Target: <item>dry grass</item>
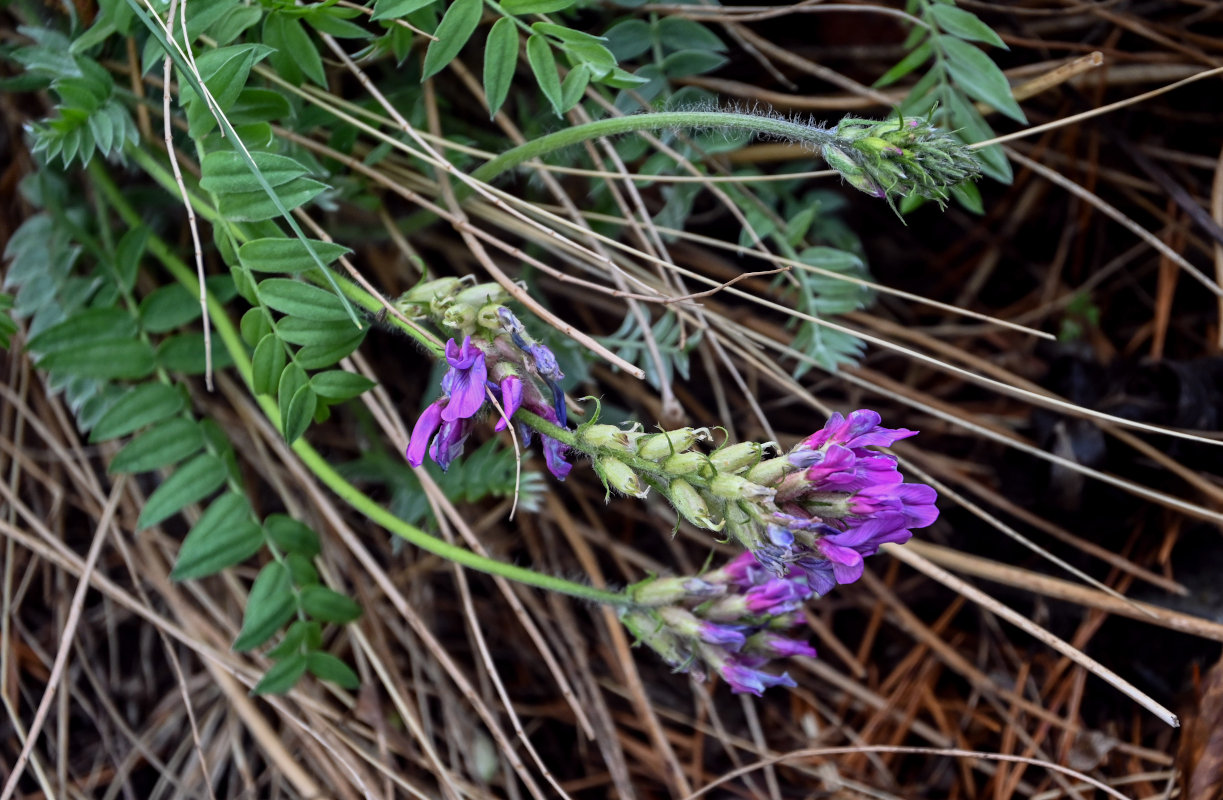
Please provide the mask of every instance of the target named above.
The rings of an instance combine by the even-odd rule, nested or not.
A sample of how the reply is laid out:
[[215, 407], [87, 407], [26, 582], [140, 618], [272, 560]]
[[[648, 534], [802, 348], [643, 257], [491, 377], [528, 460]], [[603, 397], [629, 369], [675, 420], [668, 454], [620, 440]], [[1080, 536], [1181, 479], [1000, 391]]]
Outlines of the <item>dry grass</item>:
[[[588, 392], [612, 398], [647, 422], [725, 423], [734, 437], [791, 440], [817, 427], [827, 406], [886, 408], [885, 420], [924, 431], [896, 448], [908, 474], [939, 486], [944, 518], [909, 546], [872, 562], [863, 580], [811, 605], [806, 616], [821, 658], [791, 667], [801, 688], [747, 699], [670, 674], [649, 652], [637, 652], [610, 612], [457, 569], [395, 542], [331, 496], [295, 458], [244, 390], [222, 373], [213, 394], [195, 386], [195, 411], [220, 423], [239, 451], [250, 494], [267, 511], [285, 509], [324, 533], [323, 578], [359, 599], [366, 613], [327, 644], [362, 676], [356, 695], [308, 681], [283, 698], [248, 696], [267, 662], [230, 652], [255, 566], [185, 585], [168, 580], [183, 524], [133, 533], [150, 482], [106, 475], [111, 448], [88, 446], [19, 348], [5, 357], [0, 420], [0, 702], [0, 781], [21, 770], [14, 797], [680, 797], [1059, 798], [1107, 796], [1217, 798], [1219, 704], [1198, 704], [1223, 678], [1193, 684], [1223, 642], [1218, 574], [1223, 492], [1218, 448], [1149, 430], [1196, 427], [1218, 440], [1221, 382], [1209, 378], [1220, 355], [1223, 199], [1216, 78], [1090, 120], [1075, 115], [1217, 67], [1223, 60], [1223, 12], [1214, 4], [1030, 3], [1005, 8], [965, 1], [1003, 32], [1031, 121], [1049, 128], [1014, 140], [1015, 184], [985, 186], [987, 215], [921, 212], [904, 228], [884, 209], [853, 197], [847, 219], [865, 238], [879, 282], [944, 305], [893, 296], [841, 322], [873, 342], [861, 366], [796, 382], [789, 376], [787, 313], [768, 277], [751, 277], [697, 300], [690, 296], [752, 272], [792, 266], [762, 246], [747, 250], [653, 229], [645, 212], [656, 198], [635, 186], [611, 148], [590, 147], [600, 180], [612, 181], [623, 211], [616, 238], [596, 236], [581, 206], [583, 176], [538, 172], [552, 205], [527, 203], [501, 185], [460, 208], [448, 186], [436, 94], [426, 92], [431, 124], [412, 147], [432, 168], [397, 152], [373, 169], [307, 141], [380, 188], [387, 210], [359, 221], [386, 227], [385, 247], [362, 250], [351, 266], [386, 294], [411, 286], [415, 252], [442, 270], [510, 279], [534, 257], [548, 305], [576, 330], [610, 334], [626, 310], [648, 316], [664, 300], [705, 337], [694, 357], [695, 379], [655, 391], [621, 371], [598, 365]], [[656, 570], [696, 571], [711, 549], [707, 534], [680, 526], [664, 505], [605, 499], [590, 470], [580, 469], [534, 513], [508, 518], [509, 502], [456, 510], [425, 480], [444, 534], [497, 557], [599, 584], [623, 585]], [[772, 19], [722, 8], [723, 33], [786, 75], [789, 86], [742, 62], [754, 81], [701, 80], [726, 97], [822, 113], [882, 114], [897, 96], [864, 87], [898, 51], [837, 33], [877, 17], [852, 14]], [[379, 380], [365, 411], [390, 449], [402, 451], [428, 364], [390, 336], [376, 337], [351, 366]], [[337, 463], [357, 456], [371, 431], [353, 412], [311, 429], [310, 440]], [[1055, 332], [1085, 290], [1103, 317], [1072, 347], [1056, 348], [1016, 325]], [[1099, 677], [1110, 669], [1180, 715], [1195, 733], [1187, 739]], [[14, 216], [13, 181], [31, 163], [15, 138], [25, 108], [3, 101], [13, 155], [0, 189]], [[392, 226], [395, 217], [428, 207], [448, 222], [405, 241]], [[456, 62], [444, 86], [474, 105], [479, 83]], [[1032, 628], [1054, 630], [1070, 647], [1059, 651], [1004, 621], [1009, 608]], [[705, 210], [724, 229], [741, 223], [710, 181]], [[766, 169], [795, 153], [763, 144], [735, 154]], [[361, 144], [369, 148], [398, 127], [389, 108]], [[819, 33], [800, 47], [781, 33], [800, 22]], [[523, 135], [503, 113], [494, 122], [511, 142]], [[1181, 395], [1160, 395], [1164, 375], [1179, 375]], [[0, 220], [0, 239], [16, 226], [16, 217]], [[683, 6], [702, 21], [712, 9]], [[343, 225], [319, 216], [319, 231]]]

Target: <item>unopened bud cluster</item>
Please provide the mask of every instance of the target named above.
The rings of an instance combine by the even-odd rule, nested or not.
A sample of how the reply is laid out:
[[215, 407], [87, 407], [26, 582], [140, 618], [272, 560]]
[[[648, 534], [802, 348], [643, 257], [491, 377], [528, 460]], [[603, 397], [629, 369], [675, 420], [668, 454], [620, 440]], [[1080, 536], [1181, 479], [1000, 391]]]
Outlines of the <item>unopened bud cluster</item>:
[[825, 162], [855, 188], [879, 198], [905, 197], [912, 194], [936, 200], [941, 204], [947, 200], [951, 188], [963, 182], [976, 179], [982, 172], [973, 152], [952, 134], [918, 118], [897, 116], [883, 121], [846, 117], [831, 132], [831, 140], [819, 147]]

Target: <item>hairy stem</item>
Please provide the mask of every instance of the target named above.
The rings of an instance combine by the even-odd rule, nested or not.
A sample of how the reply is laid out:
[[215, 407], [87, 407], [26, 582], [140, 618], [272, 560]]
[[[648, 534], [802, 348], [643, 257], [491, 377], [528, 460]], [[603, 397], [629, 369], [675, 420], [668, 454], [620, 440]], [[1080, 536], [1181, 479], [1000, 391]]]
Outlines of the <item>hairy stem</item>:
[[665, 111], [638, 114], [599, 120], [564, 129], [520, 145], [487, 162], [471, 173], [471, 177], [489, 183], [505, 172], [527, 161], [566, 147], [596, 138], [634, 132], [680, 128], [705, 128], [746, 129], [762, 135], [806, 144], [815, 149], [834, 140], [833, 134], [828, 130], [811, 125], [780, 118], [736, 112], [712, 111]]

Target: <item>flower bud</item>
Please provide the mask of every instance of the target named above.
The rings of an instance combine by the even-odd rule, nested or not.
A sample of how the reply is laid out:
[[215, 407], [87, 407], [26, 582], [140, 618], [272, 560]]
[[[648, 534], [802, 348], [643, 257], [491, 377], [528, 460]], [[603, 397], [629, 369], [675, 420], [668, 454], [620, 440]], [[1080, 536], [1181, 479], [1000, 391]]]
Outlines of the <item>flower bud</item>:
[[725, 521], [715, 521], [712, 516], [705, 500], [691, 484], [681, 478], [677, 478], [671, 482], [669, 489], [671, 502], [682, 516], [697, 527], [718, 531], [722, 529]]
[[629, 609], [625, 608], [621, 613], [621, 622], [636, 639], [640, 643], [644, 643], [657, 653], [667, 663], [673, 667], [680, 668], [691, 663], [693, 654], [683, 646], [681, 641], [654, 612]]
[[791, 472], [796, 471], [796, 467], [791, 463], [787, 456], [781, 456], [759, 462], [746, 473], [745, 477], [750, 481], [765, 486], [771, 486]]
[[500, 332], [502, 326], [499, 318], [497, 314], [497, 309], [502, 307], [494, 303], [489, 303], [480, 307], [476, 314], [475, 321], [478, 326], [492, 332]]
[[441, 314], [440, 324], [445, 327], [456, 329], [465, 333], [469, 333], [473, 330], [476, 318], [476, 311], [472, 306], [458, 302], [452, 302]]
[[750, 481], [743, 477], [731, 474], [719, 473], [710, 482], [709, 490], [714, 496], [732, 500], [740, 500], [757, 501], [772, 498], [775, 494], [775, 490]]
[[454, 302], [475, 308], [479, 308], [487, 304], [498, 306], [510, 301], [509, 296], [499, 284], [488, 282], [466, 288], [459, 292]]
[[423, 281], [410, 289], [399, 297], [395, 304], [417, 304], [428, 305], [438, 298], [446, 297], [457, 291], [462, 283], [461, 279], [454, 277], [444, 277], [435, 280]]
[[680, 476], [689, 475], [708, 468], [709, 464], [707, 456], [699, 452], [690, 451], [686, 452], [678, 452], [662, 461], [662, 467], [665, 472], [674, 476]]
[[643, 435], [637, 431], [625, 431], [613, 425], [601, 424], [590, 424], [579, 427], [576, 432], [578, 442], [589, 447], [610, 450], [633, 454], [636, 450], [635, 441]]
[[638, 441], [638, 454], [643, 458], [656, 461], [687, 450], [696, 442], [706, 437], [708, 432], [704, 429], [694, 429], [689, 427], [666, 432], [644, 436]]
[[628, 587], [628, 594], [637, 606], [652, 607], [676, 604], [691, 598], [702, 599], [721, 596], [728, 590], [725, 584], [712, 583], [699, 577], [689, 576], [679, 576], [663, 578], [652, 578], [641, 581]]
[[594, 465], [596, 471], [608, 489], [639, 498], [645, 498], [650, 488], [644, 485], [637, 474], [630, 467], [614, 457], [606, 456], [596, 460]]
[[733, 445], [723, 447], [710, 454], [710, 461], [719, 472], [733, 473], [756, 464], [761, 459], [763, 452], [763, 446], [756, 442], [743, 442]]

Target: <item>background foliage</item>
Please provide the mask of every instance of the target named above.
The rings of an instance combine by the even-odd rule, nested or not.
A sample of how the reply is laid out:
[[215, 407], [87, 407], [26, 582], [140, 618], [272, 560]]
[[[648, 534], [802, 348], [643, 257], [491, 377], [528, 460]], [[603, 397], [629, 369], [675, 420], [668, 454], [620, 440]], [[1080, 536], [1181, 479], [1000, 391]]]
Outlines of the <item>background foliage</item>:
[[[1173, 4], [1153, 9], [928, 1], [820, 9], [519, 0], [377, 0], [373, 3], [101, 0], [60, 9], [16, 1], [3, 9], [3, 289], [3, 594], [3, 763], [16, 763], [36, 708], [56, 688], [59, 700], [13, 789], [59, 796], [176, 795], [681, 796], [717, 780], [744, 796], [1054, 796], [1075, 780], [1042, 768], [931, 754], [823, 754], [730, 775], [739, 765], [808, 747], [902, 745], [970, 748], [1070, 766], [1145, 798], [1178, 781], [1190, 798], [1208, 791], [1218, 675], [1192, 680], [1219, 655], [1217, 449], [1124, 427], [1124, 420], [1217, 432], [1220, 400], [1218, 285], [1196, 269], [1219, 258], [1218, 153], [1199, 112], [1211, 80], [1095, 121], [1073, 115], [1204, 71], [1218, 60], [1217, 11]], [[509, 561], [603, 586], [703, 564], [711, 544], [663, 508], [604, 498], [588, 469], [559, 487], [507, 440], [486, 438], [445, 475], [404, 465], [405, 428], [435, 393], [438, 372], [383, 303], [427, 276], [470, 276], [526, 288], [528, 325], [560, 355], [570, 396], [600, 395], [606, 421], [725, 426], [729, 436], [791, 442], [817, 427], [827, 407], [892, 406], [887, 422], [925, 431], [897, 453], [940, 484], [945, 516], [913, 561], [887, 563], [809, 610], [821, 660], [803, 664], [798, 691], [748, 702], [666, 673], [599, 609], [461, 571], [392, 537], [326, 476], [326, 468], [399, 519]], [[708, 110], [731, 106], [791, 115], [928, 115], [973, 143], [1036, 121], [1063, 123], [1039, 136], [979, 150], [989, 180], [960, 190], [946, 215], [906, 198], [905, 217], [827, 177], [804, 148], [715, 130], [667, 130], [571, 147], [483, 187], [459, 177], [516, 144], [572, 124], [655, 108]], [[921, 565], [942, 564], [972, 577], [1169, 704], [1184, 696], [1189, 733], [1180, 740], [1100, 682], [975, 606]], [[1005, 534], [1030, 536], [1103, 584], [1083, 585]], [[1124, 621], [1129, 606], [1103, 588], [1162, 604]], [[1058, 334], [1055, 343], [982, 316]]]

